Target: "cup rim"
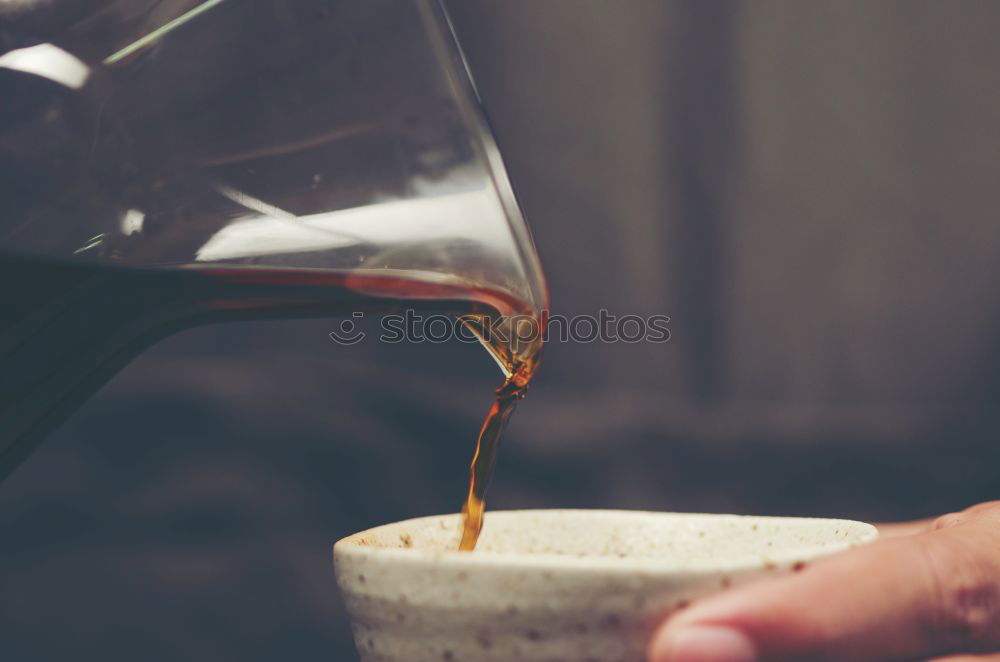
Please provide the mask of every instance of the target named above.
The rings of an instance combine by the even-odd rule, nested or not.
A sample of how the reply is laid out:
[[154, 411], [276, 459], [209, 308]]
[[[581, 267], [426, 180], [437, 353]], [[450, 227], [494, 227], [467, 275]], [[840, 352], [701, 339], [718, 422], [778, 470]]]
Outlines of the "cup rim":
[[448, 567], [458, 569], [531, 569], [564, 573], [590, 573], [596, 571], [608, 574], [682, 575], [691, 577], [722, 572], [730, 573], [782, 567], [836, 553], [875, 540], [879, 533], [873, 525], [860, 521], [835, 518], [764, 516], [706, 513], [684, 513], [609, 509], [561, 508], [490, 511], [488, 517], [512, 517], [524, 514], [545, 515], [567, 514], [642, 518], [651, 516], [672, 519], [688, 519], [703, 518], [719, 523], [736, 521], [804, 525], [822, 522], [830, 526], [847, 529], [843, 539], [821, 544], [804, 545], [767, 554], [752, 553], [719, 560], [604, 556], [577, 556], [554, 553], [541, 553], [441, 550], [378, 546], [365, 543], [366, 538], [399, 529], [411, 528], [425, 522], [453, 520], [458, 527], [460, 514], [444, 514], [407, 519], [378, 526], [346, 536], [335, 543], [333, 550], [334, 561], [365, 558], [408, 568]]

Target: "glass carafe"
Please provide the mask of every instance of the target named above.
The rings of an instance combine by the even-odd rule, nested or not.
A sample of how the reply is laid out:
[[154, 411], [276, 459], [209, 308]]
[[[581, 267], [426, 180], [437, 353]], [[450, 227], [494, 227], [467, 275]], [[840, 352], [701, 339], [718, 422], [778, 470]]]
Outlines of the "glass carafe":
[[[435, 0], [73, 0], [49, 3], [18, 3], [0, 10], [0, 474], [16, 466], [43, 436], [137, 353], [169, 332], [196, 324], [247, 317], [325, 315], [417, 305], [461, 315], [475, 333], [485, 334], [495, 319], [527, 314], [540, 322], [548, 300], [539, 262], [443, 9]], [[541, 341], [519, 342], [516, 333], [482, 338], [514, 386], [536, 363]]]

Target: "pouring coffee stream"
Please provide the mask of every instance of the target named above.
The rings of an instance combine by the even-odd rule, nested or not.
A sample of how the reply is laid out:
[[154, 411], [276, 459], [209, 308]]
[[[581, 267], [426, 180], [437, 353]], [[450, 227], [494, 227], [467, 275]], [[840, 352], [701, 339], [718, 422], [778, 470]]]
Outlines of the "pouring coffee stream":
[[530, 325], [523, 351], [520, 347], [521, 329], [509, 329], [507, 343], [497, 342], [484, 333], [482, 327], [475, 319], [463, 318], [504, 371], [506, 378], [502, 386], [496, 391], [496, 399], [489, 411], [477, 438], [470, 470], [469, 490], [462, 509], [463, 519], [463, 529], [459, 547], [462, 552], [474, 550], [483, 525], [485, 508], [485, 495], [494, 470], [501, 435], [517, 404], [526, 394], [529, 383], [538, 367], [542, 346], [543, 330], [546, 323], [546, 315], [543, 310], [537, 317], [521, 318]]

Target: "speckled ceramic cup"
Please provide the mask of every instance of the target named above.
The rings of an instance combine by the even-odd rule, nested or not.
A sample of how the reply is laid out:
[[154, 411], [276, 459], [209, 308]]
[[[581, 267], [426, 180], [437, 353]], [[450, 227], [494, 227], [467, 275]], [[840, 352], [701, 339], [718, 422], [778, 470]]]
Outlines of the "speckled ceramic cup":
[[476, 552], [457, 552], [461, 517], [453, 515], [420, 518], [382, 526], [344, 538], [333, 547], [337, 580], [350, 614], [358, 650], [364, 662], [527, 662], [558, 661], [641, 662], [651, 631], [664, 617], [696, 598], [768, 574], [786, 572], [805, 562], [875, 539], [877, 531], [869, 524], [844, 520], [585, 510], [490, 511]]

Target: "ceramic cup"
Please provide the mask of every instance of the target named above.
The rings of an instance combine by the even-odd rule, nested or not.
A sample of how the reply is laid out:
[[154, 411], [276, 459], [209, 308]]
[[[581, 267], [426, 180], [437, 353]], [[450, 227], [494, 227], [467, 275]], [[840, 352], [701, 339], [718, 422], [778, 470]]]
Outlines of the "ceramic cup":
[[461, 526], [459, 514], [427, 517], [385, 525], [344, 538], [334, 546], [336, 578], [352, 620], [356, 644], [363, 662], [534, 661], [641, 662], [652, 630], [669, 614], [701, 596], [772, 574], [787, 572], [811, 560], [875, 539], [877, 532], [871, 525], [847, 520], [593, 510], [490, 511], [476, 552], [456, 552]]

